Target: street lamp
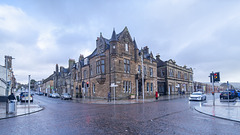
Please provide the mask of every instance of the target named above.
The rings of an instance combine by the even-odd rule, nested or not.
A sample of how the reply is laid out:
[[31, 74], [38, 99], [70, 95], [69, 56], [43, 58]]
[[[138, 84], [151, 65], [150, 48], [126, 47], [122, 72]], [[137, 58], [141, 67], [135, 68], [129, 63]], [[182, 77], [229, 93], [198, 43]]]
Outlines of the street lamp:
[[141, 54], [140, 52], [141, 57], [142, 71], [142, 84], [143, 98], [143, 103], [144, 101], [144, 72], [143, 59], [143, 50], [141, 50]]

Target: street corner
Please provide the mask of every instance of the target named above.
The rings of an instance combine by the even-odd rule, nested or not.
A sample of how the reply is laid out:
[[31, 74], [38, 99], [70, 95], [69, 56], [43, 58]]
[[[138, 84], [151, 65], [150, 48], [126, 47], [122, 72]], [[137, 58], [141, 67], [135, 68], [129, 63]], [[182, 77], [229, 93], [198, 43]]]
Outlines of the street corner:
[[37, 104], [31, 104], [29, 105], [17, 105], [17, 113], [15, 114], [20, 115], [22, 115], [29, 114], [41, 111], [45, 108]]
[[233, 121], [240, 122], [240, 114], [238, 113], [240, 110], [240, 108], [239, 107], [227, 106], [222, 106], [216, 105], [218, 106], [208, 105], [203, 105], [201, 106], [196, 106], [194, 107], [197, 112], [207, 115], [214, 117], [223, 119]]
[[1, 119], [13, 118], [14, 117], [26, 115], [38, 112], [44, 110], [44, 107], [41, 106], [37, 104], [23, 105], [25, 104], [17, 104], [16, 109], [17, 110], [11, 113], [6, 113], [6, 107], [5, 109], [1, 109], [0, 118]]

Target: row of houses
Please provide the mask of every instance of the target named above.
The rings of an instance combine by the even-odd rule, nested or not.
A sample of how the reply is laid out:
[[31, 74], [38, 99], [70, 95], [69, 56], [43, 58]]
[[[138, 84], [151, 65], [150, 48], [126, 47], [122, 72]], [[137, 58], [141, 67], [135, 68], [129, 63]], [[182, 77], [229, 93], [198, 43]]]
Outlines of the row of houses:
[[48, 94], [51, 93], [56, 92], [60, 94], [65, 93], [69, 93], [74, 97], [104, 98], [107, 97], [107, 93], [109, 92], [113, 93], [112, 83], [116, 86], [116, 98], [119, 99], [127, 98], [131, 95], [140, 96], [140, 97], [144, 94], [145, 97], [153, 97], [157, 90], [161, 95], [168, 95], [179, 94], [180, 92], [189, 93], [194, 91], [193, 76], [193, 69], [186, 66], [178, 66], [175, 61], [171, 59], [167, 61], [162, 61], [159, 54], [154, 58], [152, 51], [149, 50], [148, 46], [139, 49], [135, 39], [132, 38], [126, 26], [123, 31], [117, 34], [114, 29], [110, 39], [105, 38], [100, 32], [100, 36], [96, 39], [96, 47], [92, 54], [86, 57], [80, 54], [79, 58], [76, 62], [74, 59], [69, 59], [67, 68], [61, 66], [59, 67], [56, 63], [56, 70], [47, 78], [40, 83], [40, 90]]

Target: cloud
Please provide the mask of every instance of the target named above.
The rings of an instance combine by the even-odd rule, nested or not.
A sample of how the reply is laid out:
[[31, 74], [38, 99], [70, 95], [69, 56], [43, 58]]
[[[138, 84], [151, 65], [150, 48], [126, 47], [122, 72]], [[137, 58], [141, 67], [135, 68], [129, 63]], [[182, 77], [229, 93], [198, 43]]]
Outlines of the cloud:
[[127, 25], [132, 37], [136, 39], [139, 48], [143, 47], [147, 45], [154, 54], [160, 53], [162, 60], [174, 59], [181, 66], [186, 65], [194, 68], [194, 78], [198, 81], [208, 81], [208, 74], [213, 70], [220, 71], [224, 81], [230, 78], [234, 81], [240, 80], [240, 78], [232, 75], [231, 71], [238, 73], [236, 67], [240, 66], [236, 61], [239, 61], [238, 53], [239, 47], [238, 30], [240, 26], [240, 13], [238, 12], [240, 7], [240, 2], [236, 1], [231, 1], [175, 0], [156, 0], [148, 1], [142, 0], [124, 1], [110, 1], [112, 0], [101, 1], [95, 0], [90, 2], [74, 0], [70, 2], [60, 0], [42, 1], [25, 1], [2, 1], [0, 7], [0, 45], [2, 49], [0, 51], [0, 58], [4, 58], [4, 55], [10, 55], [15, 58], [13, 62], [15, 73], [20, 82], [26, 82], [25, 76], [30, 73], [37, 79], [48, 77], [53, 71], [56, 63], [62, 66], [67, 66], [67, 62], [70, 57], [77, 61], [80, 54], [87, 56], [94, 51], [96, 44], [96, 39], [101, 31], [104, 37], [111, 38], [113, 27], [118, 34]]

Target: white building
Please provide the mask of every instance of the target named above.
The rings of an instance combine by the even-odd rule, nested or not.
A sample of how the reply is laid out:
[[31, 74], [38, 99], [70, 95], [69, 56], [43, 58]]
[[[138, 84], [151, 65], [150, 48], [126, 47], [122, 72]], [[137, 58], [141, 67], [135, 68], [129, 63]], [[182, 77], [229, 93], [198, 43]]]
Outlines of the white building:
[[[0, 96], [6, 96], [6, 68], [5, 67], [0, 65]], [[11, 79], [12, 73], [9, 72], [9, 68], [7, 71], [8, 75], [7, 81], [10, 81]], [[9, 96], [10, 93], [10, 89], [8, 94]]]

